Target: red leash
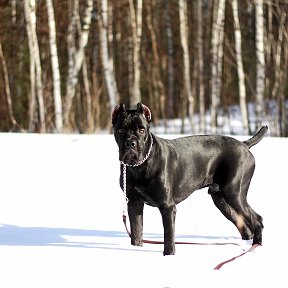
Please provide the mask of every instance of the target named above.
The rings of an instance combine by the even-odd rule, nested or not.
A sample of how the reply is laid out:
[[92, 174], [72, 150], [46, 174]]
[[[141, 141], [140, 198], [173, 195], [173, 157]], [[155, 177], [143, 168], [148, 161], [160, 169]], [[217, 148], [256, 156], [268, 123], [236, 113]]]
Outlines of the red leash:
[[[241, 246], [237, 243], [230, 242], [222, 243], [218, 242], [216, 243], [212, 243], [194, 242], [176, 241], [175, 244], [181, 244], [198, 245], [232, 245]], [[143, 243], [154, 244], [164, 244], [164, 242], [163, 241], [151, 240], [147, 240], [143, 239], [142, 241]], [[130, 238], [131, 238], [131, 234], [128, 229], [127, 226], [126, 215], [123, 214], [123, 222], [125, 226], [126, 231]]]
[[235, 260], [236, 259], [252, 251], [259, 246], [262, 246], [259, 244], [255, 244], [253, 245], [246, 251], [238, 255], [227, 260], [220, 263], [216, 266], [215, 266], [214, 270], [220, 270], [222, 267], [224, 265]]
[[[219, 270], [226, 264], [233, 261], [238, 258], [246, 254], [247, 253], [251, 252], [256, 248], [259, 246], [262, 246], [259, 244], [254, 244], [246, 251], [236, 256], [224, 261], [220, 263], [216, 266], [215, 265], [214, 270]], [[239, 244], [231, 242], [229, 243], [222, 243], [218, 242], [214, 243], [188, 242], [176, 241], [175, 244], [180, 244], [199, 245], [233, 245], [240, 246]], [[142, 241], [143, 243], [154, 244], [164, 244], [164, 241], [148, 240], [143, 239]], [[126, 216], [127, 215], [123, 214], [123, 222], [125, 226], [127, 233], [131, 239], [131, 234], [128, 229], [127, 227]]]

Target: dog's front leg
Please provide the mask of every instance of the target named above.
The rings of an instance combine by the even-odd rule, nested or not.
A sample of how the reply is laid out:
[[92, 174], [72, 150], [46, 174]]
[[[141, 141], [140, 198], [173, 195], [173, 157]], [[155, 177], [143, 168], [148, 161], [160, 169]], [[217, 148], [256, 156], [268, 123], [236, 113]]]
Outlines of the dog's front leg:
[[174, 255], [175, 253], [175, 226], [176, 210], [176, 206], [174, 203], [173, 205], [166, 207], [160, 207], [159, 209], [161, 213], [162, 217], [163, 224], [164, 230], [164, 248], [163, 255]]
[[130, 224], [131, 234], [131, 244], [135, 246], [142, 246], [143, 226], [143, 215], [144, 203], [140, 201], [129, 201], [128, 204], [128, 212]]

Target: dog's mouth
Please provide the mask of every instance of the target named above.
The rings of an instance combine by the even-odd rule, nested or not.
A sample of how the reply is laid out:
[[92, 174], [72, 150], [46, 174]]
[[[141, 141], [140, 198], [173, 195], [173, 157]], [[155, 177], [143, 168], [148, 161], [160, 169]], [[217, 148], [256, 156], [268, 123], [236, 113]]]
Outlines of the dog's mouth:
[[142, 155], [141, 151], [128, 149], [122, 152], [122, 153], [120, 152], [119, 156], [119, 160], [124, 163], [130, 165], [135, 165], [139, 163], [142, 159]]

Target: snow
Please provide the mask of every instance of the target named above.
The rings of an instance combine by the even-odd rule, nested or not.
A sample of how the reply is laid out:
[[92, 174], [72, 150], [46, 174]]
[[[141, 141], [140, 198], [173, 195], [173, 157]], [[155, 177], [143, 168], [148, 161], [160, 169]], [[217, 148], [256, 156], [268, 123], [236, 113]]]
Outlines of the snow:
[[[227, 245], [221, 246], [177, 245], [175, 256], [162, 256], [163, 245], [146, 244], [142, 247], [131, 246], [122, 221], [123, 195], [118, 183], [119, 175], [118, 149], [112, 135], [67, 135], [0, 133], [0, 274], [0, 287], [58, 288], [83, 287], [147, 287], [152, 288], [179, 287], [257, 287], [273, 285], [277, 287], [287, 287], [288, 283], [286, 272], [288, 255], [285, 241], [288, 237], [286, 225], [288, 196], [286, 187], [288, 155], [287, 151], [288, 139], [267, 137], [251, 149], [256, 159], [256, 169], [248, 194], [248, 202], [264, 218], [263, 245], [252, 252], [224, 266], [218, 271], [212, 270], [216, 265], [249, 249], [252, 241], [242, 241], [236, 228], [216, 209], [205, 188], [195, 192], [186, 200], [177, 206], [176, 231], [178, 241], [211, 242], [236, 242], [241, 246]], [[162, 240], [163, 230], [159, 210], [145, 205], [144, 218], [144, 238]], [[161, 135], [165, 137], [174, 137], [175, 135]], [[248, 137], [234, 137], [242, 140]]]

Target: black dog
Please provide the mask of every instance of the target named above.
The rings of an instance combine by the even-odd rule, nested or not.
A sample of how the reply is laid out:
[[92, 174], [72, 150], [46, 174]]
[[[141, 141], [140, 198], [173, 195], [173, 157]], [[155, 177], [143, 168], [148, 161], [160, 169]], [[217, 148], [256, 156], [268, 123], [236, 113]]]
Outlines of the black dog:
[[[143, 216], [144, 203], [158, 208], [162, 216], [164, 231], [164, 255], [170, 255], [175, 253], [175, 227], [176, 205], [185, 199], [194, 191], [209, 186], [208, 192], [211, 196], [216, 206], [223, 214], [229, 220], [237, 227], [243, 239], [253, 239], [253, 244], [261, 244], [263, 226], [261, 217], [247, 204], [247, 194], [249, 186], [255, 167], [255, 160], [249, 149], [263, 138], [268, 128], [264, 126], [250, 139], [242, 142], [230, 137], [216, 135], [204, 136], [192, 136], [169, 140], [160, 138], [149, 131], [151, 116], [149, 108], [138, 102], [136, 110], [126, 110], [123, 104], [116, 106], [113, 112], [112, 119], [115, 139], [119, 148], [119, 159], [121, 163], [120, 187], [127, 193], [128, 201], [128, 212], [131, 229], [131, 245], [142, 246]], [[127, 182], [124, 188], [123, 179], [123, 165], [126, 165], [126, 176]]]

